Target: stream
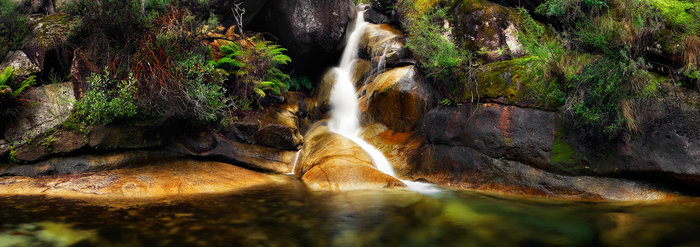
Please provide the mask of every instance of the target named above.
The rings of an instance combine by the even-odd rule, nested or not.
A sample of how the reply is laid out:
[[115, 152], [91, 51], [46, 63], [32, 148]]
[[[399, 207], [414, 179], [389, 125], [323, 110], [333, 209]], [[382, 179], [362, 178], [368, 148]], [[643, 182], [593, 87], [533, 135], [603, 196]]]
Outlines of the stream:
[[347, 192], [312, 192], [299, 182], [294, 186], [258, 188], [241, 194], [197, 196], [190, 198], [122, 208], [105, 207], [74, 200], [40, 197], [17, 196], [0, 198], [0, 246], [211, 246], [496, 246], [700, 246], [700, 199], [682, 199], [659, 202], [610, 202], [600, 203], [536, 199], [475, 192], [446, 190], [428, 195], [406, 190], [387, 189]]

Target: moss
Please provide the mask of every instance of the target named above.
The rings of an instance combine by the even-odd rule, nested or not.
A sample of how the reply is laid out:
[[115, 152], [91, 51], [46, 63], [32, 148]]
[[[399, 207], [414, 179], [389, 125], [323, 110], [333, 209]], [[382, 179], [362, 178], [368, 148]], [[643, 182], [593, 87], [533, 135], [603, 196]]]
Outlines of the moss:
[[658, 11], [658, 13], [666, 24], [674, 28], [686, 31], [697, 35], [700, 30], [700, 23], [697, 11], [700, 10], [700, 1], [691, 2], [693, 1], [663, 0], [650, 0], [648, 3]]
[[[533, 92], [529, 87], [532, 82], [527, 80], [522, 80], [529, 78], [526, 73], [530, 72], [526, 69], [525, 61], [527, 57], [492, 63], [479, 67], [475, 73], [476, 80], [478, 84], [478, 94], [481, 99], [494, 99], [498, 98], [505, 99], [506, 103], [519, 103], [532, 102], [535, 98], [531, 93]], [[472, 91], [460, 85], [466, 85], [468, 79], [466, 74], [459, 79], [459, 85], [451, 90], [457, 95], [456, 101], [461, 102], [471, 101]]]
[[40, 22], [35, 25], [35, 28], [38, 29], [37, 35], [37, 39], [39, 47], [44, 50], [48, 50], [66, 42], [74, 26], [75, 21], [65, 14], [53, 14], [42, 18]]

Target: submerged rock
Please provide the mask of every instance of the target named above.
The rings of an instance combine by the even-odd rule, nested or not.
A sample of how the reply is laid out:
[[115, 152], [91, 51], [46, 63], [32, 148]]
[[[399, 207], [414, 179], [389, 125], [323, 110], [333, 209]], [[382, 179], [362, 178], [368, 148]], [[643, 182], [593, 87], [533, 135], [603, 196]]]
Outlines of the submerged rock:
[[306, 144], [300, 155], [294, 172], [296, 176], [301, 178], [304, 183], [312, 189], [321, 190], [341, 191], [391, 187], [401, 187], [405, 186], [401, 181], [381, 172], [375, 168], [369, 155], [359, 146], [351, 140], [332, 132], [325, 126], [319, 124], [310, 130], [305, 137]]

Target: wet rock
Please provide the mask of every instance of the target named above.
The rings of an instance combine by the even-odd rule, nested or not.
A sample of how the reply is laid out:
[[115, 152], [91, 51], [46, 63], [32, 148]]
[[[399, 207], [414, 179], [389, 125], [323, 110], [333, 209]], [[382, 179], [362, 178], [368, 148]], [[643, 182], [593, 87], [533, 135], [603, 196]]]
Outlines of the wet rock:
[[345, 39], [347, 27], [355, 17], [356, 13], [355, 5], [349, 0], [296, 0], [294, 1], [269, 1], [263, 10], [258, 14], [258, 18], [253, 22], [257, 30], [268, 32], [278, 38], [279, 44], [288, 49], [288, 53], [294, 62], [298, 72], [309, 74], [315, 77], [322, 72], [318, 69], [324, 69], [322, 65], [329, 65], [336, 64], [345, 45]]
[[23, 76], [25, 77], [40, 72], [40, 68], [33, 64], [29, 59], [25, 53], [21, 51], [12, 51], [7, 54], [4, 61], [0, 66], [0, 72], [4, 71], [8, 67], [14, 67], [14, 76]]
[[360, 89], [367, 81], [373, 75], [373, 71], [371, 70], [371, 66], [370, 61], [363, 59], [357, 59], [354, 63], [352, 69], [352, 80], [356, 90], [360, 90]]
[[338, 191], [405, 186], [402, 182], [377, 170], [374, 166], [369, 155], [360, 147], [352, 141], [338, 134], [329, 131], [327, 127], [318, 123], [305, 137], [305, 146], [301, 152], [294, 172], [296, 176], [301, 178], [303, 182], [312, 189]]
[[189, 161], [158, 162], [144, 167], [122, 169], [75, 175], [51, 176], [37, 178], [17, 177], [8, 177], [0, 178], [0, 194], [7, 195], [42, 195], [75, 198], [113, 199], [146, 198], [158, 198], [174, 196], [209, 193], [227, 193], [239, 191], [258, 186], [276, 184], [281, 181], [270, 176], [227, 164], [215, 162]]
[[225, 26], [240, 25], [234, 21], [235, 17], [233, 10], [236, 4], [240, 4], [239, 7], [244, 10], [243, 19], [243, 27], [245, 28], [251, 23], [261, 10], [263, 10], [268, 0], [218, 0], [216, 1], [212, 1], [214, 6], [217, 8], [214, 8], [214, 12], [221, 17], [220, 19]]
[[456, 146], [463, 146], [470, 147], [493, 158], [504, 158], [508, 160], [518, 161], [528, 165], [544, 168], [549, 165], [554, 138], [555, 113], [547, 111], [488, 103], [479, 105], [475, 110], [471, 105], [461, 105], [454, 107], [442, 107], [431, 110], [425, 117], [424, 129], [428, 143]]
[[74, 97], [70, 83], [54, 84], [28, 89], [22, 96], [33, 103], [21, 108], [17, 116], [17, 120], [9, 124], [5, 133], [5, 138], [15, 145], [20, 145], [40, 135], [64, 122], [69, 116], [73, 108]]
[[311, 114], [311, 121], [318, 121], [327, 118], [331, 108], [330, 98], [335, 81], [336, 73], [338, 73], [334, 70], [328, 70], [324, 75], [320, 82], [316, 88], [312, 97], [313, 104]]
[[408, 50], [403, 45], [403, 34], [398, 29], [386, 24], [379, 25], [373, 24], [368, 24], [366, 29], [360, 40], [361, 53], [361, 57], [371, 60], [374, 68], [379, 68], [379, 70], [383, 70], [383, 68], [390, 68], [396, 65], [399, 61], [399, 60], [407, 58], [409, 54]]
[[390, 70], [379, 75], [361, 89], [360, 110], [367, 113], [362, 115], [363, 124], [367, 125], [377, 122], [381, 122], [393, 130], [404, 132], [416, 129], [422, 121], [424, 115], [434, 105], [434, 95], [429, 85], [422, 82], [422, 78], [418, 73], [414, 66], [407, 66]]

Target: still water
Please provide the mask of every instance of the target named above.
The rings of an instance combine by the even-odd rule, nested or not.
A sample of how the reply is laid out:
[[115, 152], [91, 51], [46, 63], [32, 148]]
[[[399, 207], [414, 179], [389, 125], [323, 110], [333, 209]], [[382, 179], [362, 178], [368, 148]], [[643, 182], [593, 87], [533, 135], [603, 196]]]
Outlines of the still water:
[[87, 204], [81, 201], [40, 197], [0, 197], [0, 246], [346, 246], [700, 246], [700, 199], [681, 199], [667, 202], [601, 203], [535, 199], [471, 192], [447, 190], [436, 194], [425, 195], [403, 190], [381, 190], [334, 193], [309, 191], [303, 185], [261, 188], [231, 195], [212, 195], [117, 208]]

